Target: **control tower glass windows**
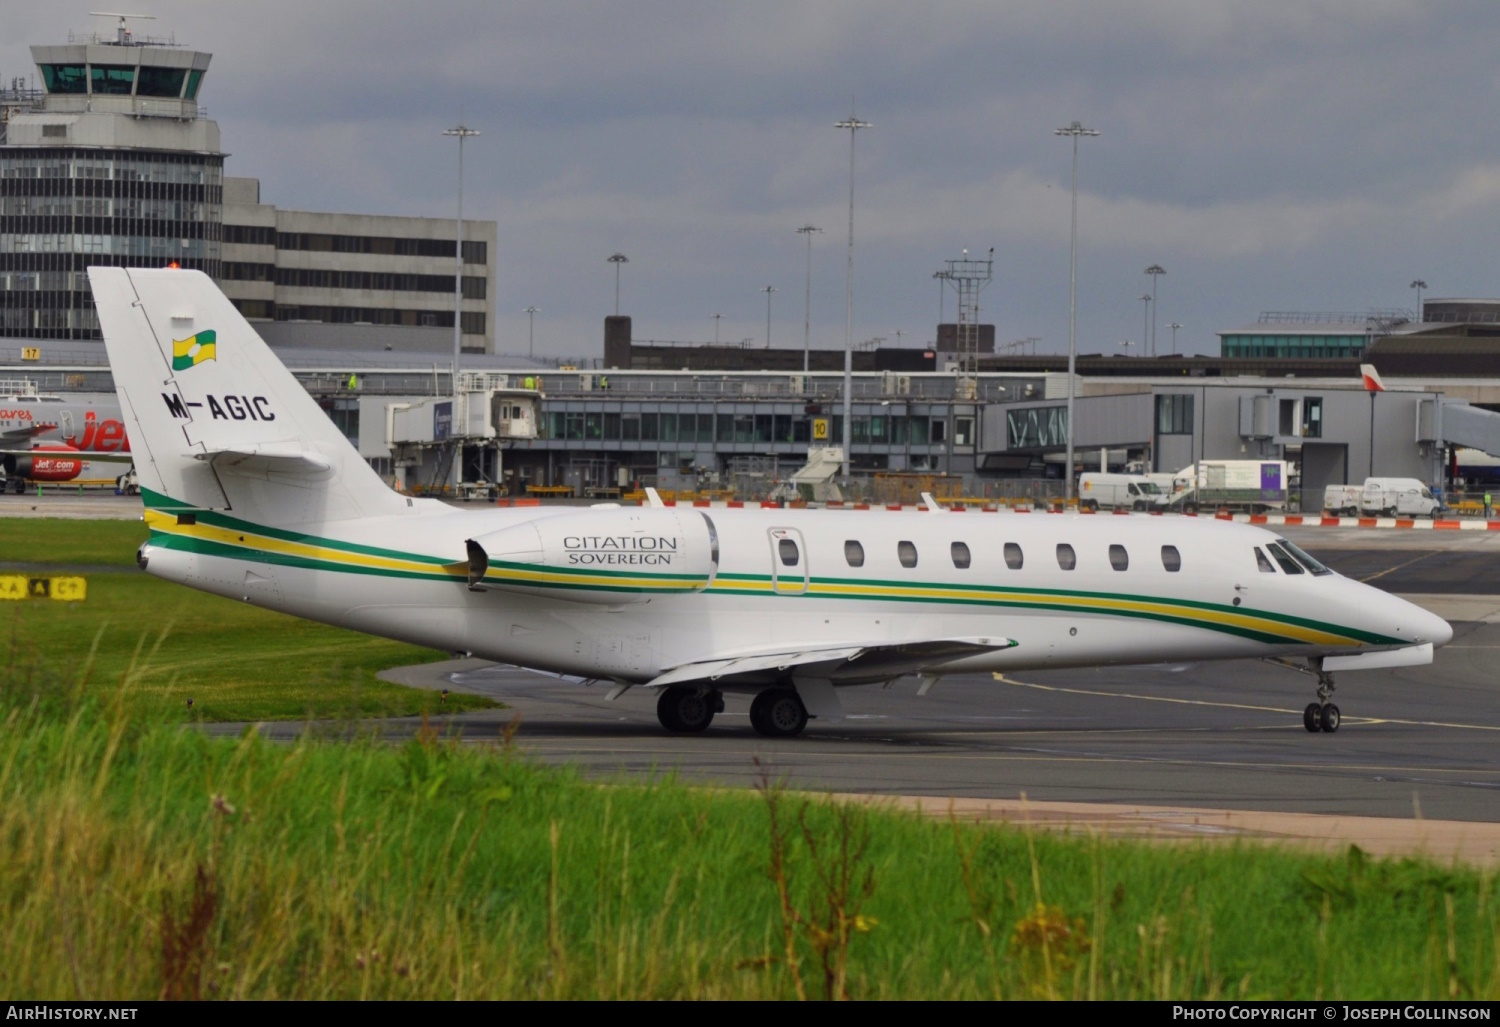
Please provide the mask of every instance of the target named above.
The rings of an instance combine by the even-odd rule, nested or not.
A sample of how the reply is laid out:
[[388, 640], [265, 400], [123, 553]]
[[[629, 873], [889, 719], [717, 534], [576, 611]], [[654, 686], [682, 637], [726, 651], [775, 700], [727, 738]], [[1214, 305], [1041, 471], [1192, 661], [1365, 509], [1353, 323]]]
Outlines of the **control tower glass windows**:
[[185, 98], [191, 100], [195, 100], [204, 72], [198, 69], [193, 69], [188, 76]]
[[92, 65], [91, 69], [92, 91], [95, 95], [131, 95], [133, 88], [136, 68], [129, 66]]
[[82, 94], [88, 91], [87, 71], [85, 64], [45, 64], [41, 66], [46, 92], [57, 94]]
[[187, 69], [175, 68], [159, 68], [142, 66], [140, 69], [137, 96], [175, 98], [180, 96], [187, 73]]

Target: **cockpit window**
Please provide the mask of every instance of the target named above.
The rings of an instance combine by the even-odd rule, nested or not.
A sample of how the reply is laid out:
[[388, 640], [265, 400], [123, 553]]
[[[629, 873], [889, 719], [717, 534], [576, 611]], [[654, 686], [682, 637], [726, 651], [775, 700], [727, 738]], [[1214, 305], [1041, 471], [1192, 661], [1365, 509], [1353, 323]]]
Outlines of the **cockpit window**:
[[1270, 543], [1266, 548], [1285, 574], [1292, 575], [1299, 575], [1305, 572], [1303, 568], [1279, 543]]
[[1304, 567], [1314, 575], [1327, 575], [1333, 573], [1330, 569], [1292, 543], [1284, 539], [1279, 539], [1278, 543], [1288, 552]]
[[1261, 549], [1257, 547], [1254, 551], [1258, 567], [1260, 572], [1274, 574], [1275, 570], [1274, 566], [1269, 559]]

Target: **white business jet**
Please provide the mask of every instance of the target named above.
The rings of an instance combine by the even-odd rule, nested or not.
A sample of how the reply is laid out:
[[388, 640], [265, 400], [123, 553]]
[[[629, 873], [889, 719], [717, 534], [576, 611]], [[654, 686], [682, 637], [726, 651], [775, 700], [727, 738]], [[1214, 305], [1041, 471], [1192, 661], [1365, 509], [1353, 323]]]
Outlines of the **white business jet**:
[[703, 731], [730, 692], [752, 694], [751, 723], [762, 736], [796, 736], [810, 717], [839, 717], [839, 688], [918, 676], [922, 693], [947, 674], [1247, 658], [1274, 660], [1317, 675], [1318, 697], [1303, 717], [1308, 731], [1333, 732], [1341, 719], [1330, 699], [1334, 671], [1425, 664], [1453, 635], [1447, 622], [1409, 603], [1334, 573], [1286, 540], [1256, 527], [1180, 517], [954, 513], [938, 508], [902, 513], [780, 509], [695, 509], [651, 505], [462, 510], [388, 489], [209, 278], [194, 270], [94, 268], [88, 271], [140, 479], [150, 533], [138, 563], [154, 575], [212, 593], [359, 631], [571, 677], [657, 690], [660, 723], [673, 732]]

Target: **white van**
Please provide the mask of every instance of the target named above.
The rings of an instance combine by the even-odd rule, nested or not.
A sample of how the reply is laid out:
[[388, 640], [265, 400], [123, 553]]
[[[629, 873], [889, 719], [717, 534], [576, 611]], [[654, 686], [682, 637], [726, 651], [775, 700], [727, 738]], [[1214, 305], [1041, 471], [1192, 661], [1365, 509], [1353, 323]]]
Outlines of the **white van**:
[[1165, 508], [1168, 498], [1156, 483], [1144, 475], [1088, 472], [1080, 476], [1078, 494], [1080, 510], [1116, 509], [1120, 508], [1141, 511]]
[[1414, 517], [1419, 516], [1436, 517], [1444, 508], [1427, 486], [1417, 479], [1371, 477], [1366, 479], [1361, 495], [1360, 503], [1362, 512], [1369, 515]]

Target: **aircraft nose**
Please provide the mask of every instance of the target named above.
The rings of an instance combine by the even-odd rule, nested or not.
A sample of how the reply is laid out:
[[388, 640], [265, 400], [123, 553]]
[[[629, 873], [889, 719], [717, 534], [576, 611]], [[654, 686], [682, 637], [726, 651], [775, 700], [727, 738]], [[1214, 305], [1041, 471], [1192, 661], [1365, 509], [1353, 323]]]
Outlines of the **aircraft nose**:
[[1450, 624], [1442, 618], [1423, 609], [1423, 616], [1416, 626], [1416, 633], [1422, 640], [1430, 642], [1436, 647], [1440, 647], [1450, 642], [1453, 636], [1453, 630]]
[[1416, 643], [1432, 643], [1436, 648], [1447, 644], [1453, 638], [1453, 629], [1447, 621], [1433, 613], [1406, 600], [1401, 599], [1404, 608], [1399, 612], [1399, 634], [1410, 637]]

